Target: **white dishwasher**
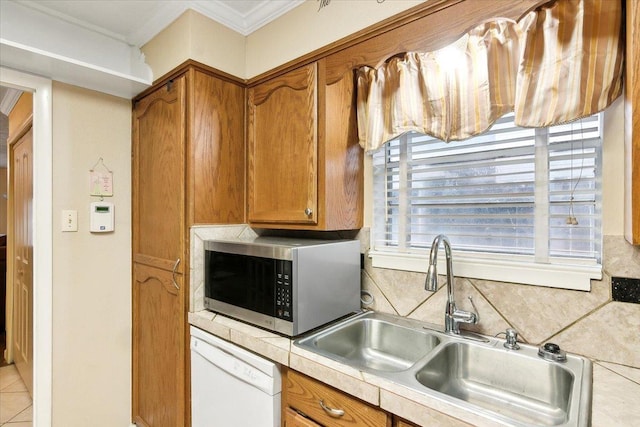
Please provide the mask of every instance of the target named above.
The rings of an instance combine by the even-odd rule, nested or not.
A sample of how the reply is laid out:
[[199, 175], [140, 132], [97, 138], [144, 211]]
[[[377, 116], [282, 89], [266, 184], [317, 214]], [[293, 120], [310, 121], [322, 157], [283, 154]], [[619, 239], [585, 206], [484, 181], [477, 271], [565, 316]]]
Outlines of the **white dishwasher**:
[[190, 344], [191, 352], [191, 399], [192, 427], [279, 427], [281, 418], [281, 377], [278, 365], [199, 329], [191, 326], [190, 330], [191, 336]]

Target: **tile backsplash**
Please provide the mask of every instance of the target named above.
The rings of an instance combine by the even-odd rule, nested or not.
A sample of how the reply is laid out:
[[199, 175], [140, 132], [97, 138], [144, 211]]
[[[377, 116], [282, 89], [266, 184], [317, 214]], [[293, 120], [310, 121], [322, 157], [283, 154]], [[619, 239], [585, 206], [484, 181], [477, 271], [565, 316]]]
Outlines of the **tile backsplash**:
[[[603, 280], [593, 280], [590, 292], [497, 282], [459, 277], [455, 279], [456, 302], [464, 311], [473, 309], [467, 297], [472, 297], [480, 315], [480, 323], [467, 328], [488, 335], [494, 335], [510, 327], [518, 330], [520, 339], [534, 345], [550, 341], [558, 344], [565, 350], [597, 360], [640, 369], [640, 304], [612, 301], [611, 277], [640, 278], [640, 248], [628, 244], [622, 236], [605, 236], [603, 249], [604, 271]], [[442, 326], [444, 318], [446, 287], [442, 285], [437, 292], [424, 291], [425, 274], [372, 267], [370, 259], [366, 256], [362, 275], [362, 287], [374, 296], [373, 310], [417, 319]], [[191, 311], [203, 310], [202, 244], [203, 240], [228, 236], [250, 238], [257, 236], [248, 226], [198, 226], [191, 229]], [[369, 244], [369, 232], [364, 228], [358, 235], [365, 255]], [[444, 276], [439, 276], [443, 285]]]
[[[466, 296], [472, 296], [480, 315], [480, 324], [460, 327], [493, 336], [509, 327], [516, 329], [523, 341], [536, 345], [551, 341], [557, 343], [565, 350], [586, 356], [592, 359], [640, 368], [640, 305], [613, 301], [611, 294], [611, 276], [640, 278], [640, 248], [628, 244], [622, 236], [604, 236], [604, 271], [602, 280], [592, 280], [590, 292], [578, 291], [456, 277], [454, 287], [458, 306], [466, 311], [473, 308]], [[417, 319], [443, 326], [446, 295], [446, 287], [442, 285], [436, 293], [424, 291], [425, 274], [374, 268], [367, 256], [363, 275], [363, 288], [373, 294], [375, 299], [372, 309]], [[369, 242], [368, 232], [363, 230], [360, 236], [362, 242]], [[443, 285], [444, 276], [440, 276]]]

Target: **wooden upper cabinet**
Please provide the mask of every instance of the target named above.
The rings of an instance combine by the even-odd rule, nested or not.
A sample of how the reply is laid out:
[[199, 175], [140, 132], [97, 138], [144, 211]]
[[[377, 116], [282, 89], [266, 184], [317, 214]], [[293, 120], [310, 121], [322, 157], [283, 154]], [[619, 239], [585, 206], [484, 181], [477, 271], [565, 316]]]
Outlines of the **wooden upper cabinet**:
[[217, 78], [197, 70], [192, 70], [192, 84], [190, 88], [190, 141], [191, 145], [189, 161], [188, 199], [194, 201], [188, 205], [188, 218], [190, 224], [245, 223], [245, 153], [244, 118], [245, 90], [244, 85]]
[[319, 162], [321, 166], [319, 202], [324, 213], [323, 222], [324, 227], [329, 230], [352, 229], [359, 229], [363, 226], [364, 182], [364, 151], [359, 144], [357, 129], [356, 90], [354, 72], [350, 69], [331, 82], [326, 81], [325, 60], [319, 61], [323, 71], [322, 86], [323, 90], [320, 138], [324, 143]]
[[200, 223], [245, 223], [244, 204], [244, 165], [245, 159], [244, 136], [244, 100], [245, 90], [242, 84], [225, 80], [194, 68], [189, 68], [136, 100], [133, 115], [133, 248], [135, 261], [170, 269], [179, 257], [183, 261], [179, 267], [181, 273], [185, 261], [189, 226]]
[[249, 110], [248, 137], [248, 215], [250, 223], [280, 223], [317, 224], [317, 152], [318, 146], [317, 123], [317, 67], [314, 63], [285, 74], [249, 90], [248, 101]]
[[186, 128], [186, 77], [182, 76], [156, 90], [136, 103], [133, 113], [133, 245], [134, 260], [167, 269], [172, 268], [172, 263], [183, 256], [184, 218], [184, 192]]
[[640, 245], [640, 52], [640, 3], [635, 0], [626, 0], [626, 48], [625, 89], [625, 152], [627, 172], [625, 178], [626, 199], [625, 220], [625, 238], [634, 245]]
[[358, 144], [356, 132], [354, 82], [352, 73], [346, 73], [344, 78], [329, 86], [325, 82], [325, 59], [308, 64], [248, 89], [248, 222], [256, 228], [272, 228], [318, 230], [336, 230], [357, 229], [362, 226], [362, 150]]

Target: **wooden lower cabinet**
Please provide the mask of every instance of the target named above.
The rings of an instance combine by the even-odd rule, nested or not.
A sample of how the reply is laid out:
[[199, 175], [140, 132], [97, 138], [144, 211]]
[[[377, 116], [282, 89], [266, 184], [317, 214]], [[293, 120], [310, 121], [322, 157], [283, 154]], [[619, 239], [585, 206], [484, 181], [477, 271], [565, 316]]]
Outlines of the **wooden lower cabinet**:
[[297, 412], [289, 407], [284, 408], [283, 421], [283, 426], [286, 427], [322, 427], [312, 420]]
[[184, 416], [186, 399], [185, 370], [184, 360], [186, 347], [184, 329], [186, 322], [183, 315], [184, 295], [181, 275], [159, 268], [133, 263], [133, 295], [135, 303], [133, 313], [133, 368], [136, 375], [133, 376], [133, 412], [135, 425], [149, 427], [184, 427]]
[[287, 369], [283, 376], [283, 426], [290, 427], [323, 426], [328, 427], [357, 426], [380, 427], [391, 427], [392, 419], [391, 415], [380, 409], [316, 380], [295, 371]]
[[394, 422], [393, 426], [396, 427], [419, 427], [419, 426], [415, 424], [397, 417], [394, 417]]

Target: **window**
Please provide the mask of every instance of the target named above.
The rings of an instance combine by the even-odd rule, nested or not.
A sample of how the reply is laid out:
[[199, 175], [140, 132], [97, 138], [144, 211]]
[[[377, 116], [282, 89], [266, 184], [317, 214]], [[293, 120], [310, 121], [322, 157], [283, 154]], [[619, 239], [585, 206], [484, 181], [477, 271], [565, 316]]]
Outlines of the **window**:
[[374, 212], [371, 253], [375, 266], [426, 271], [428, 252], [435, 235], [448, 235], [454, 251], [454, 273], [460, 276], [588, 290], [591, 278], [601, 278], [601, 116], [594, 115], [572, 123], [545, 128], [519, 128], [513, 124], [513, 114], [507, 114], [497, 121], [488, 132], [467, 140], [447, 143], [418, 133], [408, 133], [384, 145], [373, 157]]

